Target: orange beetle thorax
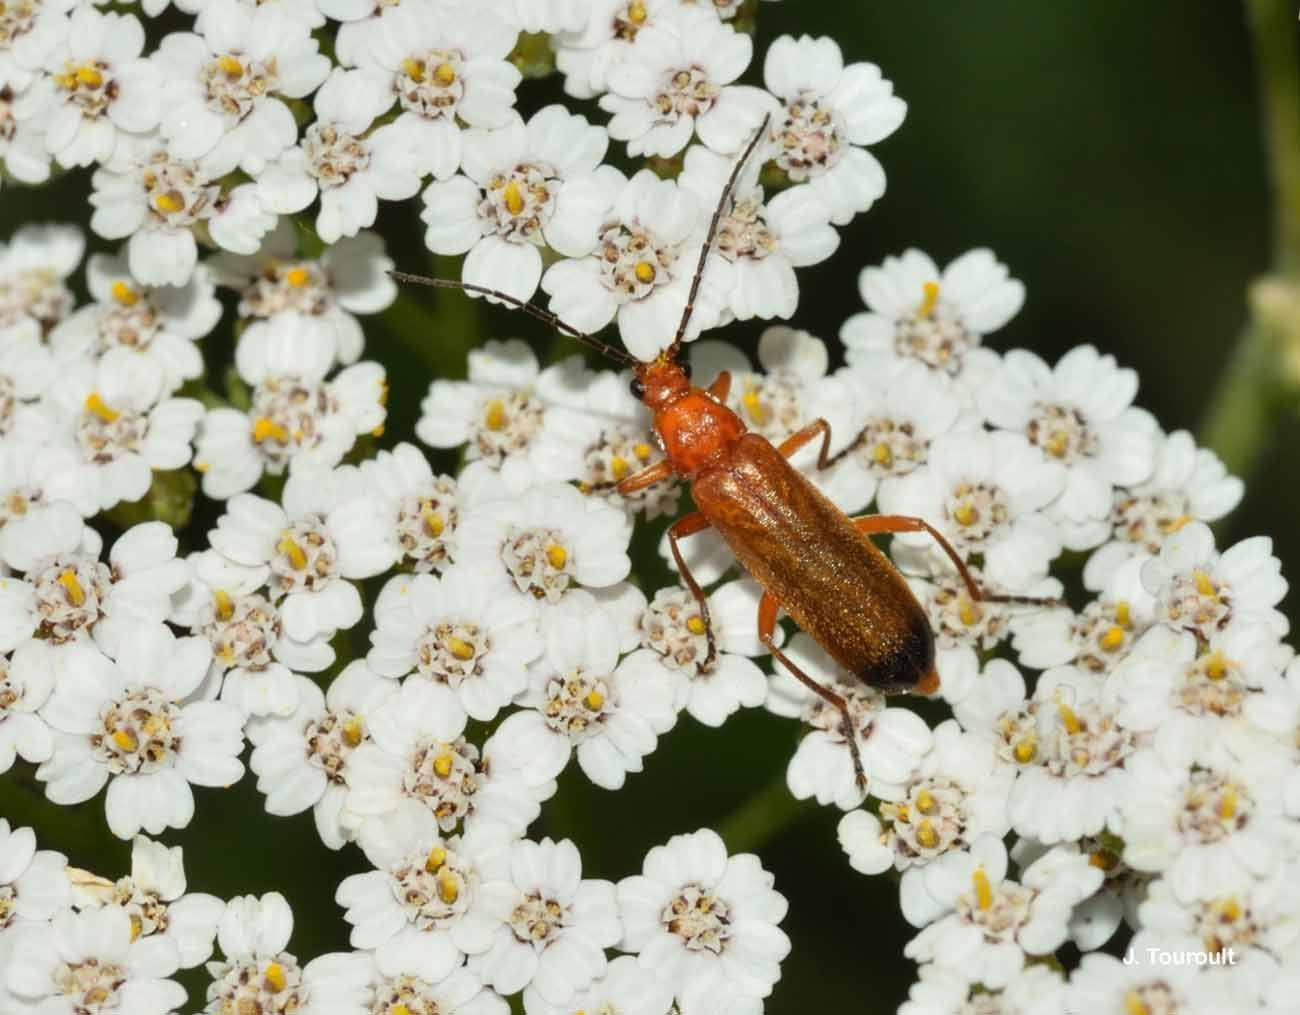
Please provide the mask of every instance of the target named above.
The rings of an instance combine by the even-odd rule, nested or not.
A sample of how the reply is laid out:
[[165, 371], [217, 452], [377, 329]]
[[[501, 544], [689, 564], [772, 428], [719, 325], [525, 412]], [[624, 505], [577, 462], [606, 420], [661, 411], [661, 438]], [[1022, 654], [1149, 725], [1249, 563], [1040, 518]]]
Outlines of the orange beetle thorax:
[[637, 377], [643, 389], [642, 401], [654, 414], [654, 425], [674, 472], [688, 480], [725, 456], [747, 429], [739, 417], [705, 390], [692, 385], [682, 367], [669, 358], [640, 365]]
[[675, 472], [689, 479], [729, 455], [732, 447], [746, 431], [746, 426], [737, 415], [701, 388], [691, 388], [688, 392], [655, 413], [654, 426], [662, 441], [665, 452]]

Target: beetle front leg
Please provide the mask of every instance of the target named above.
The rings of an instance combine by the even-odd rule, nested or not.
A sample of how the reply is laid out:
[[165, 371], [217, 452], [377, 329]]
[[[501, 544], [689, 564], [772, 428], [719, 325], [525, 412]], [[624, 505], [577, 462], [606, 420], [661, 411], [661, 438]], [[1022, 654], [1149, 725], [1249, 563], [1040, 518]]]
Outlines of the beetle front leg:
[[765, 591], [760, 601], [757, 622], [759, 640], [786, 669], [798, 680], [839, 712], [841, 717], [841, 730], [850, 751], [856, 782], [860, 790], [865, 794], [868, 784], [861, 758], [856, 732], [846, 699], [807, 674], [775, 645], [774, 638], [779, 603], [771, 594]]
[[702, 513], [694, 512], [683, 517], [671, 525], [667, 531], [671, 552], [680, 574], [698, 604], [706, 635], [708, 648], [707, 654], [701, 668], [706, 670], [711, 667], [716, 657], [716, 644], [706, 595], [686, 564], [678, 546], [678, 540], [700, 532], [710, 527], [710, 523]]
[[671, 478], [674, 474], [671, 464], [665, 459], [639, 471], [617, 483], [615, 488], [620, 495], [627, 496], [645, 489], [657, 483]]
[[817, 461], [817, 470], [823, 470], [827, 468], [843, 455], [836, 455], [833, 459], [828, 455], [831, 441], [831, 428], [828, 421], [821, 417], [787, 437], [776, 449], [787, 459], [810, 442], [821, 436], [822, 442]]

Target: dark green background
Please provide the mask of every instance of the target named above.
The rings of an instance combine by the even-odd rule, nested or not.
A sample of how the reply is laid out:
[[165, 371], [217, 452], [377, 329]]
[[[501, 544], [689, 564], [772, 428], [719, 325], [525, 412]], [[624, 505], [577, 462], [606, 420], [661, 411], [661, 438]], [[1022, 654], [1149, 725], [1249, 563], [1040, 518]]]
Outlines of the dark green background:
[[[778, 33], [832, 34], [850, 61], [876, 61], [910, 105], [899, 134], [875, 148], [889, 175], [888, 194], [849, 227], [836, 258], [800, 276], [807, 298], [795, 323], [833, 341], [841, 321], [860, 307], [855, 283], [858, 269], [915, 244], [943, 263], [974, 245], [990, 245], [1029, 289], [1024, 311], [992, 340], [995, 347], [1027, 346], [1051, 361], [1081, 341], [1094, 343], [1141, 373], [1140, 400], [1168, 429], [1197, 426], [1245, 317], [1244, 287], [1268, 267], [1269, 207], [1252, 62], [1242, 9], [1232, 2], [1093, 0], [1079, 4], [913, 0], [904, 4], [791, 0], [760, 6], [759, 53]], [[793, 726], [753, 711], [715, 733], [684, 718], [621, 793], [595, 790], [572, 768], [534, 834], [573, 835], [582, 847], [588, 875], [615, 878], [637, 871], [645, 850], [675, 833], [719, 823], [746, 799], [779, 778], [797, 740]], [[791, 904], [785, 927], [795, 944], [768, 1011], [885, 1012], [897, 1007], [914, 975], [900, 951], [911, 932], [897, 916], [896, 889], [887, 877], [868, 880], [849, 870], [834, 840], [837, 813], [810, 807], [760, 851]], [[292, 948], [304, 958], [346, 944], [346, 927], [331, 897], [340, 879], [363, 863], [354, 848], [335, 855], [320, 847], [309, 817], [268, 819], [248, 777], [235, 791], [200, 791], [194, 825], [166, 841], [185, 843], [192, 888], [225, 895], [281, 889], [299, 918]], [[387, 441], [409, 435], [432, 365], [459, 376], [479, 311], [452, 297], [433, 303], [421, 291], [368, 328], [370, 354], [385, 361], [394, 383]], [[129, 846], [112, 841], [102, 824], [102, 796], [76, 811], [44, 805], [22, 763], [0, 782], [0, 813], [37, 827], [44, 845], [111, 876], [125, 871]], [[1264, 454], [1263, 477], [1221, 533], [1226, 542], [1260, 532], [1272, 534], [1284, 563], [1296, 559], [1296, 419], [1287, 413]], [[76, 173], [41, 191], [0, 190], [0, 238], [39, 218], [87, 221], [87, 176]], [[402, 268], [427, 271], [416, 202], [385, 207], [379, 224]], [[539, 329], [492, 311], [491, 335], [526, 334], [548, 348]], [[521, 106], [526, 112], [560, 96], [553, 82], [525, 84]], [[642, 576], [651, 588], [664, 580], [646, 538], [638, 538]], [[229, 328], [207, 340], [213, 367], [229, 359]], [[751, 348], [760, 326], [737, 325], [726, 336]], [[191, 530], [200, 537], [216, 514], [203, 507]]]

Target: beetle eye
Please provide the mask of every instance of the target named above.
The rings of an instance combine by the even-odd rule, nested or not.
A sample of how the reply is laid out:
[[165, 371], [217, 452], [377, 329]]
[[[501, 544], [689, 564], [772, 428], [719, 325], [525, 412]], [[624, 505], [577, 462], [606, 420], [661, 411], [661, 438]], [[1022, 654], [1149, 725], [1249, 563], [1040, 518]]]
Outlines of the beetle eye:
[[681, 364], [681, 369], [686, 379], [690, 380], [692, 376], [692, 364], [688, 361], [686, 361]]
[[638, 401], [643, 400], [645, 393], [645, 387], [640, 378], [634, 377], [630, 383], [630, 390], [632, 394]]

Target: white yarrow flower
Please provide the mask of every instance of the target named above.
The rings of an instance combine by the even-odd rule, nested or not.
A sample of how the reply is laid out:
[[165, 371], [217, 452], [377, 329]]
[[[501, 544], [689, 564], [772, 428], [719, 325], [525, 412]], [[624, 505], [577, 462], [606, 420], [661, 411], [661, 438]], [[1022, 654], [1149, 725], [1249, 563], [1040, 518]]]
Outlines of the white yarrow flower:
[[779, 965], [791, 949], [789, 937], [777, 926], [787, 913], [787, 900], [773, 888], [774, 878], [752, 853], [729, 856], [721, 838], [709, 828], [676, 837], [648, 851], [641, 874], [625, 878], [618, 885], [618, 901], [624, 927], [620, 949], [637, 953], [640, 966], [654, 971], [674, 991], [681, 1015], [705, 1015], [741, 998], [751, 1002], [768, 996], [780, 975]]

